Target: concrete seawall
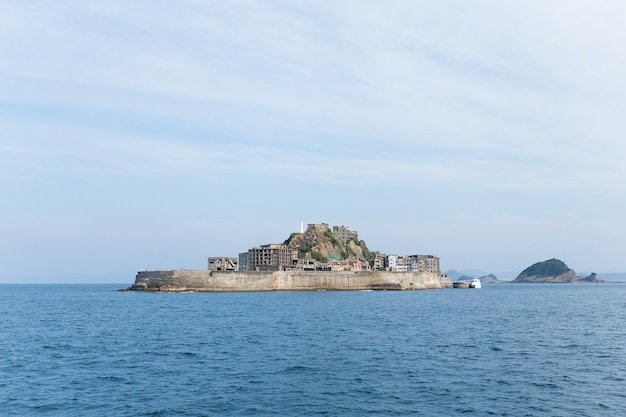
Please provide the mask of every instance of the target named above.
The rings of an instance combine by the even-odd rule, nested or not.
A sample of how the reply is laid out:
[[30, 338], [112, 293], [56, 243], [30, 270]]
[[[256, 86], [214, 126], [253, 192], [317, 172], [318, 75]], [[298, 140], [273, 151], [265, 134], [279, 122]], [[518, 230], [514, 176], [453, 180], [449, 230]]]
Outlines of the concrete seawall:
[[219, 271], [197, 270], [171, 270], [167, 271], [139, 271], [134, 284], [128, 289], [138, 291], [163, 291], [174, 292], [189, 291], [212, 292], [253, 291], [295, 291], [318, 290], [418, 290], [448, 288], [452, 287], [452, 282], [448, 276], [440, 273], [394, 272], [385, 271], [337, 272], [275, 271]]

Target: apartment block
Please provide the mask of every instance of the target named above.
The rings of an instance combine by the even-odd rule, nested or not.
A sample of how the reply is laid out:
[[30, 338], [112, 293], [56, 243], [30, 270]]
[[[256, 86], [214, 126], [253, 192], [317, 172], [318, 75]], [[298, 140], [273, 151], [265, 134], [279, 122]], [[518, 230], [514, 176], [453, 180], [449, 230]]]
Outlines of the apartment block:
[[340, 226], [333, 226], [332, 232], [344, 245], [351, 239], [358, 239], [358, 231], [352, 231], [346, 226], [342, 225]]
[[297, 258], [297, 250], [293, 249], [289, 249], [287, 245], [281, 244], [267, 244], [252, 248], [245, 252], [239, 254], [239, 270], [244, 271], [262, 271], [283, 270], [291, 266]]
[[400, 272], [402, 271], [425, 272], [430, 272], [439, 273], [440, 269], [439, 258], [432, 255], [386, 255], [384, 265], [387, 270]]

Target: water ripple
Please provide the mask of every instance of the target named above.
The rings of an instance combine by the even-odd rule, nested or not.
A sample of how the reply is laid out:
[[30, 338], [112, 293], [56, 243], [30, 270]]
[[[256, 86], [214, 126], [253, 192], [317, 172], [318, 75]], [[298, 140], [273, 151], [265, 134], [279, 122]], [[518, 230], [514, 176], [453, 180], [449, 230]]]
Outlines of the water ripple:
[[110, 286], [6, 286], [0, 286], [1, 335], [0, 350], [0, 408], [2, 415], [213, 416], [270, 415], [408, 416], [413, 415], [583, 416], [626, 415], [625, 308], [626, 286], [585, 286], [491, 285], [476, 291], [272, 293], [210, 294], [151, 294], [114, 292]]

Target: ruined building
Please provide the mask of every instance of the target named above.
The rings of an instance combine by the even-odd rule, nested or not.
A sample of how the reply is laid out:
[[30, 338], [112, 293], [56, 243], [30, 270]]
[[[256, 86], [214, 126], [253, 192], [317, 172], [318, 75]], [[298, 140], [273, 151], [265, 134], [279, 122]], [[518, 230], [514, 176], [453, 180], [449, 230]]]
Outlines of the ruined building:
[[259, 247], [254, 247], [245, 252], [239, 254], [239, 271], [274, 271], [283, 270], [292, 265], [294, 260], [297, 260], [297, 250], [291, 249], [286, 244], [266, 244]]

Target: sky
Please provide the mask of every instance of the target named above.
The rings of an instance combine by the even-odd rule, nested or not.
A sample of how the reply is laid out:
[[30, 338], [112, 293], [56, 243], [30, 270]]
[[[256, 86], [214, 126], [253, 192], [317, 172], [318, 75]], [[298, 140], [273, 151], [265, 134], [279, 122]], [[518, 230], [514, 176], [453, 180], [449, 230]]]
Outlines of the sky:
[[138, 269], [205, 269], [207, 256], [233, 256], [261, 244], [282, 242], [304, 222], [350, 226], [372, 250], [401, 254], [431, 254], [440, 257], [442, 270], [478, 269], [512, 278], [532, 263], [558, 257], [578, 272], [626, 272], [626, 118], [623, 113], [626, 96], [626, 3], [620, 0], [438, 1], [315, 0], [304, 2], [273, 0], [181, 1], [0, 0], [0, 282], [133, 282]]

